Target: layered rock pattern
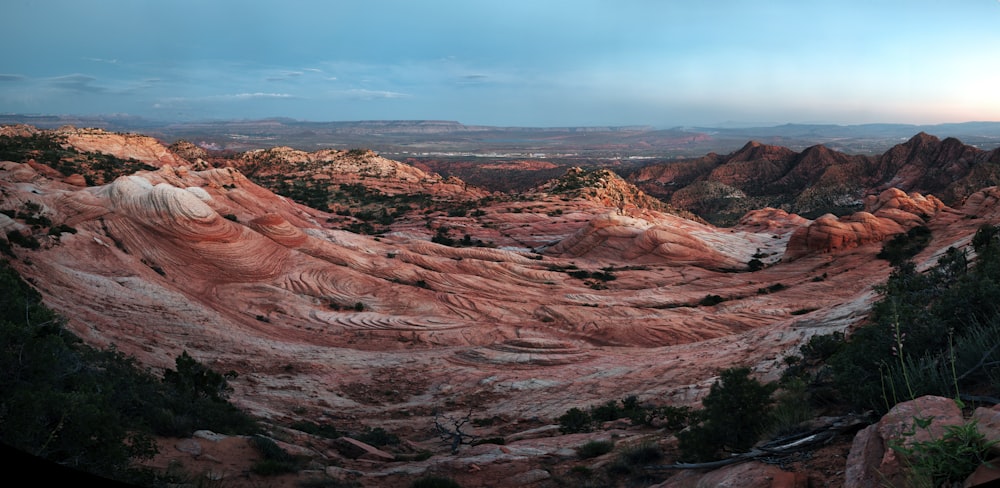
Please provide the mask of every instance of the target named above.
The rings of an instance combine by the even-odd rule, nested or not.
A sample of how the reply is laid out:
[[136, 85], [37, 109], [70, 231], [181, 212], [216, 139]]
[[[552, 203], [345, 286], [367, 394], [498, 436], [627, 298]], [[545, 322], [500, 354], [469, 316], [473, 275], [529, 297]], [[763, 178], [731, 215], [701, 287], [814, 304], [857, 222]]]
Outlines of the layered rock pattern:
[[[208, 168], [174, 154], [157, 158], [157, 167], [88, 188], [38, 162], [0, 162], [0, 227], [39, 239], [38, 250], [12, 244], [12, 264], [38, 287], [47, 304], [67, 317], [69, 327], [92, 345], [113, 345], [153, 368], [169, 367], [182, 349], [218, 371], [236, 370], [234, 401], [270, 419], [325, 419], [424, 435], [435, 411], [469, 412], [483, 418], [553, 420], [571, 407], [586, 407], [631, 394], [677, 405], [695, 404], [707, 392], [718, 369], [747, 365], [762, 379], [776, 379], [784, 365], [782, 357], [815, 334], [845, 329], [863, 319], [874, 296], [871, 289], [889, 274], [888, 264], [874, 258], [882, 239], [915, 225], [928, 225], [934, 239], [916, 259], [923, 267], [950, 246], [966, 246], [980, 224], [1000, 221], [1000, 193], [993, 187], [969, 195], [962, 206], [948, 207], [934, 197], [889, 189], [866, 201], [865, 214], [812, 221], [773, 207], [747, 213], [734, 228], [722, 229], [645, 206], [634, 191], [613, 181], [573, 194], [542, 189], [519, 198], [481, 200], [478, 212], [454, 215], [442, 210], [407, 215], [376, 237], [339, 229], [335, 215], [301, 205], [255, 184], [234, 167]], [[477, 190], [367, 154], [331, 153], [331, 159], [281, 149], [279, 167], [347, 165], [326, 175], [334, 182], [382, 181], [384, 191], [441, 190], [458, 201], [478, 198]], [[472, 461], [448, 461], [483, 469], [481, 476], [512, 476], [536, 471], [543, 457], [561, 456], [563, 438], [520, 446], [479, 448]], [[431, 241], [441, 227], [491, 243], [483, 246], [446, 246]], [[76, 233], [48, 233], [50, 226], [29, 223], [24, 213], [73, 227]], [[379, 480], [413, 477], [386, 469]], [[764, 267], [752, 273], [746, 264], [760, 258]], [[431, 470], [431, 462], [410, 466]], [[722, 301], [702, 302], [710, 294]]]
[[799, 228], [791, 236], [786, 253], [786, 259], [793, 260], [813, 252], [828, 252], [853, 248], [867, 244], [881, 242], [892, 236], [928, 222], [937, 214], [946, 208], [942, 202], [933, 196], [924, 196], [917, 193], [907, 194], [894, 188], [886, 190], [877, 197], [866, 199], [866, 210], [839, 218], [829, 213], [820, 217], [810, 224]]

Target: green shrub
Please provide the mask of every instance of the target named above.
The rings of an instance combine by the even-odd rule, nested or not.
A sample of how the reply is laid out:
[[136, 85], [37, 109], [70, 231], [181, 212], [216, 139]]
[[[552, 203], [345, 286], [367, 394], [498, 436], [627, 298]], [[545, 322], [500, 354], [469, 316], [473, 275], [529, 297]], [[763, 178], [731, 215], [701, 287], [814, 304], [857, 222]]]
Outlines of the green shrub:
[[611, 452], [614, 447], [614, 442], [609, 440], [593, 440], [595, 441], [590, 441], [576, 449], [578, 454], [581, 459], [589, 459]]
[[[945, 434], [940, 438], [909, 443], [901, 442], [890, 443], [890, 448], [902, 455], [910, 470], [910, 481], [916, 486], [925, 484], [929, 486], [949, 486], [962, 482], [978, 468], [990, 459], [990, 450], [998, 441], [987, 441], [985, 437], [978, 429], [975, 420], [962, 425], [945, 427]], [[925, 428], [930, 425], [931, 419], [915, 419], [916, 424], [912, 430], [903, 433], [907, 437], [914, 435], [917, 428]]]
[[703, 422], [677, 434], [682, 459], [696, 461], [707, 461], [715, 459], [724, 448], [742, 452], [748, 449], [756, 442], [763, 431], [771, 422], [770, 409], [772, 403], [771, 395], [775, 387], [771, 384], [762, 384], [755, 379], [749, 377], [750, 370], [746, 368], [731, 368], [721, 372], [720, 377], [712, 386], [709, 393], [702, 401], [704, 408], [700, 415]]
[[906, 233], [898, 234], [884, 244], [882, 249], [876, 257], [889, 261], [891, 265], [896, 266], [915, 256], [927, 246], [931, 239], [931, 231], [925, 226], [922, 225], [909, 229]]
[[291, 424], [290, 428], [314, 435], [331, 439], [335, 439], [343, 436], [344, 434], [337, 430], [334, 426], [324, 423], [316, 423], [305, 421], [298, 421]]
[[661, 459], [663, 455], [662, 450], [654, 444], [650, 443], [644, 443], [639, 445], [630, 447], [621, 452], [614, 461], [607, 466], [607, 471], [609, 475], [616, 476], [626, 476], [630, 478], [633, 485], [648, 485], [652, 480], [644, 467]]
[[921, 274], [909, 260], [896, 266], [885, 284], [876, 288], [882, 297], [872, 306], [867, 325], [854, 331], [847, 342], [830, 357], [828, 362], [833, 378], [832, 384], [840, 391], [841, 396], [854, 406], [884, 412], [897, 402], [910, 399], [915, 395], [930, 394], [953, 397], [963, 388], [978, 389], [989, 386], [998, 375], [995, 367], [989, 365], [996, 361], [991, 336], [984, 334], [983, 326], [1000, 326], [1000, 262], [996, 227], [982, 226], [973, 239], [973, 246], [977, 248], [976, 260], [971, 267], [964, 251], [948, 249], [933, 268]]
[[591, 408], [590, 413], [591, 419], [595, 422], [605, 422], [615, 420], [624, 417], [624, 412], [618, 405], [617, 401], [611, 400], [604, 404]]
[[62, 233], [76, 234], [77, 230], [71, 226], [64, 224], [59, 224], [59, 225], [51, 227], [47, 235], [58, 236]]
[[559, 431], [565, 434], [574, 433], [589, 432], [593, 429], [592, 424], [593, 422], [590, 414], [574, 406], [557, 419], [560, 425]]
[[[4, 262], [0, 262], [0, 390], [3, 394], [0, 404], [0, 443], [56, 463], [122, 481], [136, 481], [143, 475], [132, 468], [132, 461], [149, 458], [157, 451], [151, 434], [161, 434], [157, 426], [172, 426], [173, 430], [203, 428], [225, 433], [237, 418], [246, 423], [240, 433], [246, 433], [257, 426], [250, 418], [220, 397], [216, 401], [183, 393], [198, 390], [195, 379], [208, 376], [189, 373], [200, 370], [198, 366], [178, 357], [180, 374], [167, 381], [157, 378], [138, 366], [136, 361], [113, 348], [99, 350], [88, 347], [62, 326], [64, 320], [41, 304], [41, 297]], [[205, 402], [213, 414], [205, 415]], [[225, 389], [207, 388], [217, 392]]]
[[806, 383], [801, 379], [795, 378], [783, 382], [782, 389], [776, 392], [774, 405], [770, 412], [771, 422], [767, 430], [775, 436], [785, 436], [800, 433], [805, 422], [814, 418], [814, 413]]
[[40, 249], [40, 242], [31, 234], [26, 235], [16, 230], [11, 230], [6, 235], [7, 241], [11, 243], [27, 249]]
[[381, 427], [376, 427], [374, 428], [366, 428], [366, 430], [356, 436], [357, 440], [361, 441], [376, 447], [382, 447], [390, 445], [397, 445], [401, 442], [397, 435], [388, 432]]
[[834, 333], [823, 335], [815, 335], [811, 337], [808, 342], [801, 347], [800, 351], [803, 358], [807, 361], [824, 361], [838, 351], [843, 345], [845, 341], [845, 335], [841, 332], [832, 332]]
[[688, 427], [691, 423], [699, 421], [699, 413], [695, 411], [688, 406], [683, 406], [679, 407], [669, 405], [657, 408], [656, 415], [664, 420], [666, 429], [676, 432]]
[[256, 435], [250, 438], [250, 442], [262, 458], [251, 467], [251, 471], [262, 476], [270, 476], [294, 472], [298, 470], [297, 460], [274, 442], [272, 439], [260, 435]]
[[652, 443], [644, 443], [639, 445], [627, 448], [622, 452], [621, 457], [628, 464], [633, 466], [650, 464], [659, 460], [663, 457], [663, 453], [659, 446]]

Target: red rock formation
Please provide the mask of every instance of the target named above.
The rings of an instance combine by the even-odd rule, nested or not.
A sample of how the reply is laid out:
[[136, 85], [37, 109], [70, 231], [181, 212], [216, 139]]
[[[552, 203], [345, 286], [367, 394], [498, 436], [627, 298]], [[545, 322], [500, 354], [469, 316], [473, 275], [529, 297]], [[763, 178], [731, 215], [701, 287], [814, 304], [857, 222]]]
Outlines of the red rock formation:
[[[820, 230], [819, 220], [796, 232], [802, 218], [773, 208], [747, 214], [737, 228], [721, 229], [617, 199], [634, 193], [618, 183], [592, 189], [596, 195], [538, 192], [481, 202], [480, 215], [452, 215], [440, 210], [406, 216], [375, 238], [338, 229], [335, 215], [304, 207], [254, 184], [235, 168], [196, 170], [189, 165], [166, 165], [89, 188], [75, 186], [37, 165], [0, 162], [0, 211], [0, 229], [29, 233], [41, 242], [39, 250], [12, 245], [12, 265], [38, 288], [47, 304], [67, 317], [69, 327], [91, 345], [115, 346], [153, 368], [169, 367], [182, 349], [216, 370], [237, 372], [232, 398], [236, 403], [275, 422], [321, 419], [339, 427], [383, 426], [438, 454], [431, 460], [382, 466], [325, 453], [367, 486], [406, 485], [418, 472], [458, 472], [470, 487], [483, 480], [540, 480], [540, 469], [576, 456], [564, 450], [591, 438], [529, 434], [505, 446], [466, 446], [454, 457], [429, 434], [435, 410], [496, 420], [497, 425], [477, 427], [484, 437], [542, 428], [571, 407], [586, 407], [636, 393], [644, 401], [693, 405], [708, 391], [718, 369], [746, 364], [762, 379], [778, 379], [785, 354], [813, 335], [847, 328], [865, 317], [873, 286], [886, 278], [889, 266], [873, 258], [876, 248], [849, 247], [921, 221], [933, 229], [933, 241], [918, 258], [924, 265], [949, 246], [963, 246], [983, 222], [1000, 222], [1000, 192], [994, 188], [970, 195], [956, 212], [932, 197], [887, 191], [868, 202], [867, 213], [842, 221], [829, 218], [827, 238], [812, 240], [806, 229]], [[460, 200], [479, 193], [460, 184], [385, 162], [371, 154], [328, 153], [328, 157], [279, 149], [276, 168], [306, 165], [302, 175], [326, 174], [332, 183], [366, 181], [392, 191], [443, 191]], [[441, 226], [493, 243], [494, 247], [451, 247], [429, 241]], [[45, 226], [32, 227], [18, 212], [27, 208], [78, 231], [51, 236]], [[571, 275], [571, 270], [613, 273], [615, 279], [601, 282]], [[763, 270], [746, 272], [745, 264], [755, 255], [765, 256]], [[805, 250], [795, 260], [780, 259], [786, 245]], [[724, 300], [714, 305], [698, 305], [709, 293]], [[625, 433], [620, 438], [639, 443], [645, 434]], [[779, 293], [757, 292], [782, 283]]]
[[792, 234], [784, 258], [790, 261], [815, 252], [829, 252], [857, 247], [882, 241], [889, 237], [925, 223], [933, 216], [945, 208], [943, 203], [932, 196], [926, 197], [916, 193], [908, 195], [897, 189], [888, 189], [878, 196], [866, 199], [866, 211], [839, 218], [831, 214], [823, 215], [810, 224], [800, 228]]
[[629, 176], [629, 181], [651, 194], [669, 201], [674, 205], [706, 216], [717, 215], [718, 221], [726, 221], [728, 215], [740, 215], [753, 208], [771, 206], [802, 214], [844, 210], [859, 207], [866, 195], [876, 195], [889, 188], [938, 195], [946, 204], [954, 205], [978, 189], [1000, 183], [1000, 150], [983, 151], [952, 138], [943, 141], [922, 132], [878, 157], [846, 155], [821, 146], [812, 146], [799, 154], [784, 148], [750, 142], [739, 151], [723, 156], [710, 155], [699, 159], [658, 164], [645, 167]]
[[[894, 442], [906, 446], [911, 446], [915, 443], [941, 438], [949, 426], [957, 426], [964, 423], [961, 410], [953, 399], [931, 396], [926, 396], [895, 405], [879, 422], [864, 429], [855, 438], [847, 462], [847, 471], [845, 475], [845, 488], [857, 488], [875, 486], [886, 484], [890, 486], [906, 486], [907, 482], [906, 462], [896, 450], [889, 448]], [[930, 420], [926, 428], [915, 425], [915, 418]]]
[[123, 134], [107, 132], [100, 129], [86, 129], [64, 128], [54, 132], [58, 135], [64, 136], [67, 143], [78, 150], [84, 152], [96, 152], [108, 154], [123, 159], [134, 159], [153, 166], [172, 165], [178, 166], [189, 164], [184, 160], [170, 151], [158, 141], [150, 137], [134, 134]]
[[592, 220], [575, 234], [546, 249], [546, 254], [568, 258], [586, 257], [592, 259], [647, 264], [664, 264], [676, 266], [688, 265], [714, 269], [735, 269], [743, 266], [746, 261], [743, 257], [727, 255], [697, 237], [697, 232], [712, 232], [707, 226], [673, 216], [661, 215], [655, 222], [609, 213]]

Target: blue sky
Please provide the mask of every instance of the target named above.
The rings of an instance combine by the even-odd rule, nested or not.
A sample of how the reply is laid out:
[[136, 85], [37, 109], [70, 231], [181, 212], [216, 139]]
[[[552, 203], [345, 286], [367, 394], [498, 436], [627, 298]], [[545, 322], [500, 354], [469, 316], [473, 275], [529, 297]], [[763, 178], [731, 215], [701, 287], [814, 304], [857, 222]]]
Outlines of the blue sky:
[[0, 112], [62, 114], [124, 113], [162, 120], [185, 120], [284, 117], [306, 120], [439, 119], [500, 126], [677, 125], [888, 122], [925, 124], [1000, 119], [1000, 0], [842, 0], [834, 1], [528, 0], [386, 1], [238, 0], [6, 0], [0, 9], [6, 46], [0, 53]]

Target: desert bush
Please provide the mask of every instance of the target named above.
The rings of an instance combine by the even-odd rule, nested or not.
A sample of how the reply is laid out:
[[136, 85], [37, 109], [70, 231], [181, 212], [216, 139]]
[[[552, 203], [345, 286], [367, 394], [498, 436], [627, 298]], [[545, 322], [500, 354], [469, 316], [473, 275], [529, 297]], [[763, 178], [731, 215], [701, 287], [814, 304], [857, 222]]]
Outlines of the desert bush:
[[11, 243], [27, 249], [40, 249], [40, 242], [32, 235], [26, 235], [16, 230], [11, 230], [6, 235], [7, 241]]
[[922, 225], [909, 229], [906, 233], [898, 234], [884, 244], [882, 249], [876, 257], [889, 261], [891, 265], [896, 266], [915, 256], [928, 245], [931, 239], [931, 231], [925, 226]]
[[623, 409], [618, 406], [618, 402], [615, 400], [610, 400], [605, 403], [590, 409], [590, 416], [593, 421], [598, 422], [605, 422], [619, 419], [625, 416]]
[[838, 351], [843, 346], [845, 339], [843, 332], [832, 332], [834, 333], [823, 335], [814, 335], [801, 347], [800, 351], [804, 360], [809, 361], [824, 361]]
[[780, 390], [777, 390], [774, 396], [774, 404], [769, 413], [771, 423], [767, 426], [767, 431], [775, 436], [786, 436], [801, 432], [804, 423], [814, 418], [814, 411], [811, 405], [811, 398], [805, 382], [800, 377], [783, 382]]
[[314, 435], [331, 439], [336, 439], [345, 435], [333, 426], [325, 423], [317, 423], [306, 421], [298, 421], [291, 424], [290, 428]]
[[256, 474], [263, 476], [271, 476], [294, 472], [298, 471], [298, 464], [296, 459], [279, 446], [271, 439], [261, 435], [255, 435], [249, 439], [251, 443], [257, 452], [261, 455], [261, 459], [251, 467], [251, 471]]
[[614, 447], [614, 442], [609, 440], [593, 440], [595, 441], [590, 441], [576, 449], [578, 454], [581, 459], [589, 459], [611, 452]]
[[[975, 420], [961, 425], [946, 426], [944, 435], [939, 438], [914, 442], [892, 442], [889, 447], [903, 457], [909, 468], [909, 481], [912, 486], [950, 486], [964, 481], [980, 466], [987, 462], [990, 457], [989, 451], [998, 441], [987, 441], [985, 437], [978, 429]], [[905, 438], [915, 435], [917, 428], [927, 428], [933, 420], [916, 418], [912, 429], [903, 433]]]
[[775, 388], [773, 384], [763, 384], [749, 376], [750, 370], [746, 368], [731, 368], [721, 372], [720, 377], [712, 386], [709, 393], [702, 401], [704, 408], [700, 415], [702, 422], [677, 434], [682, 459], [696, 461], [706, 461], [716, 459], [722, 450], [746, 451], [756, 442], [763, 431], [771, 422], [770, 410], [772, 402], [771, 395]]
[[606, 468], [608, 475], [616, 477], [629, 477], [632, 485], [648, 485], [653, 481], [649, 474], [645, 471], [644, 467], [661, 459], [663, 455], [662, 450], [656, 445], [652, 443], [644, 443], [638, 445], [629, 447], [625, 449], [618, 455], [614, 461], [608, 464]]
[[48, 235], [58, 236], [62, 233], [76, 234], [77, 230], [73, 227], [65, 224], [59, 224], [49, 229]]
[[663, 419], [664, 425], [668, 430], [676, 432], [681, 430], [698, 421], [700, 417], [700, 412], [694, 410], [688, 406], [677, 407], [677, 406], [668, 405], [657, 408], [655, 412], [656, 417]]
[[366, 428], [366, 430], [356, 436], [357, 440], [361, 441], [376, 447], [383, 447], [391, 445], [398, 445], [400, 442], [400, 438], [396, 435], [388, 432], [381, 427], [376, 427], [374, 428]]
[[848, 402], [860, 408], [871, 408], [883, 413], [896, 402], [910, 399], [918, 394], [957, 395], [960, 388], [974, 388], [996, 376], [996, 370], [986, 366], [994, 361], [995, 336], [985, 335], [983, 327], [997, 327], [1000, 323], [1000, 268], [1000, 248], [997, 244], [997, 228], [983, 226], [972, 240], [978, 254], [971, 267], [964, 252], [950, 248], [940, 259], [936, 266], [925, 272], [918, 272], [912, 263], [905, 261], [896, 266], [885, 284], [876, 288], [882, 296], [873, 306], [866, 326], [858, 328], [841, 348], [829, 358], [828, 363], [833, 374], [833, 384]]
[[592, 425], [593, 421], [590, 414], [574, 406], [557, 419], [560, 425], [560, 432], [566, 434], [572, 433], [589, 432], [593, 429]]
[[[205, 428], [221, 432], [248, 433], [257, 426], [251, 419], [219, 396], [224, 390], [219, 383], [210, 381], [201, 366], [189, 358], [178, 358], [179, 370], [165, 381], [140, 368], [135, 360], [112, 348], [101, 350], [88, 347], [62, 326], [64, 320], [41, 304], [40, 296], [5, 263], [0, 262], [0, 393], [0, 443], [59, 464], [118, 480], [133, 481], [146, 476], [132, 466], [133, 461], [152, 456], [156, 451], [151, 435], [161, 433], [156, 426], [177, 426]], [[216, 399], [211, 400], [202, 395], [192, 402], [193, 392], [217, 392]], [[233, 432], [234, 419], [241, 419], [243, 429]], [[205, 415], [205, 402], [209, 402], [212, 415]]]
[[713, 306], [723, 302], [724, 300], [720, 295], [709, 294], [702, 298], [698, 303], [699, 306]]

